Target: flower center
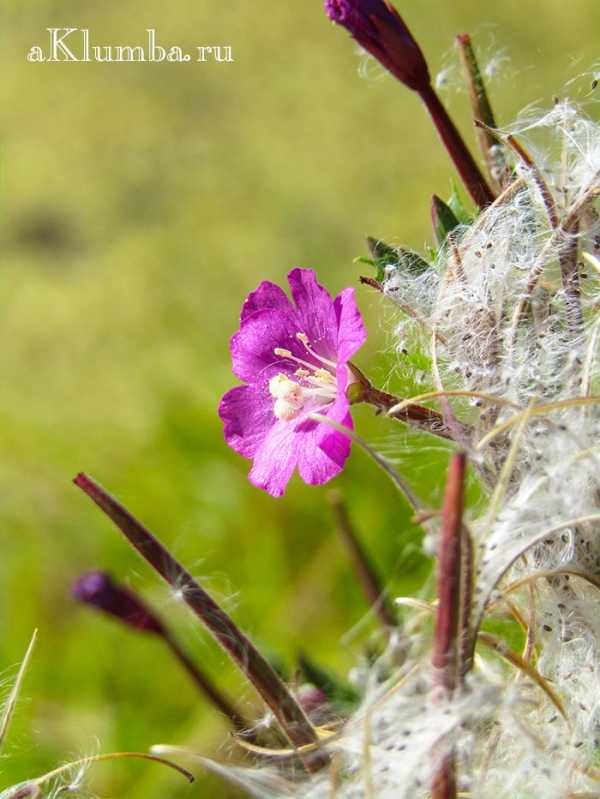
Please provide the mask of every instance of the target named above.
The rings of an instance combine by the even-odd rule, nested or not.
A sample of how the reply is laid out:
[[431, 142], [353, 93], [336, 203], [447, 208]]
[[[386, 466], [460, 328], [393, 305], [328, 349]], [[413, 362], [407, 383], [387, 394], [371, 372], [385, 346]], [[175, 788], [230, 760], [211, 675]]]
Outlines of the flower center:
[[273, 412], [276, 418], [285, 421], [290, 421], [296, 418], [304, 408], [307, 401], [310, 400], [318, 405], [328, 404], [336, 399], [337, 383], [335, 375], [331, 370], [337, 368], [335, 363], [317, 354], [311, 347], [307, 336], [303, 333], [297, 333], [296, 338], [302, 343], [309, 354], [324, 366], [317, 366], [303, 359], [296, 357], [288, 350], [281, 348], [275, 348], [274, 352], [276, 356], [292, 360], [300, 365], [294, 374], [299, 380], [292, 379], [289, 375], [282, 373], [275, 375], [269, 382], [269, 391], [274, 400]]

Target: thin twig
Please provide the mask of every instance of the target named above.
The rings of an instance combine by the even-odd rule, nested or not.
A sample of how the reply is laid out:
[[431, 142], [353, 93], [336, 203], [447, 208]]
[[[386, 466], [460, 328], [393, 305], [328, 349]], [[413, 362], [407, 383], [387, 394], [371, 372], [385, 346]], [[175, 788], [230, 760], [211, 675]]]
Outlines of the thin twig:
[[490, 633], [482, 632], [478, 632], [478, 641], [494, 651], [525, 674], [543, 690], [565, 720], [568, 724], [568, 719], [565, 708], [560, 698], [546, 679], [517, 653], [509, 649], [503, 641]]
[[92, 763], [106, 762], [121, 759], [134, 759], [153, 762], [170, 768], [184, 776], [190, 783], [194, 782], [194, 776], [187, 770], [175, 763], [162, 757], [153, 754], [134, 752], [117, 752], [95, 755], [67, 763], [52, 770], [30, 781], [32, 783], [38, 785], [46, 784], [50, 782], [63, 774], [81, 766], [87, 766]]
[[579, 222], [575, 222], [565, 247], [559, 253], [559, 259], [562, 280], [565, 297], [565, 309], [568, 329], [572, 337], [576, 339], [582, 334], [584, 321], [582, 311], [578, 263], [579, 239], [578, 241]]
[[421, 512], [425, 510], [424, 505], [403, 478], [391, 465], [391, 464], [363, 439], [352, 430], [336, 422], [325, 415], [314, 412], [310, 414], [309, 418], [313, 420], [324, 424], [346, 435], [362, 449], [367, 453], [392, 481], [393, 483], [404, 496], [411, 507], [416, 511]]
[[557, 248], [564, 247], [566, 240], [571, 236], [577, 228], [581, 215], [587, 206], [597, 198], [600, 193], [600, 188], [597, 184], [600, 179], [600, 172], [595, 175], [591, 186], [574, 205], [559, 227], [555, 230], [541, 250], [530, 271], [529, 280], [523, 293], [515, 307], [508, 336], [508, 344], [509, 350], [513, 350], [516, 340], [517, 332], [526, 310], [532, 298], [539, 281], [547, 265]]
[[[541, 171], [538, 167], [530, 154], [521, 142], [518, 141], [514, 135], [510, 134], [505, 137], [505, 140], [516, 154], [522, 163], [530, 173], [540, 193], [547, 214], [550, 227], [554, 230], [559, 227], [560, 222], [553, 195]], [[477, 127], [483, 127], [479, 122]]]
[[[581, 305], [578, 268], [578, 232], [579, 222], [576, 218], [573, 223], [566, 228], [568, 233], [565, 246], [559, 248], [558, 257], [561, 268], [562, 281], [565, 294], [567, 322], [571, 335], [578, 338], [583, 328], [583, 315]], [[540, 193], [547, 214], [550, 227], [554, 230], [559, 229], [560, 221], [553, 195], [542, 173], [525, 147], [512, 135], [509, 135], [504, 138], [524, 165], [529, 171]], [[477, 121], [478, 129], [487, 128]]]

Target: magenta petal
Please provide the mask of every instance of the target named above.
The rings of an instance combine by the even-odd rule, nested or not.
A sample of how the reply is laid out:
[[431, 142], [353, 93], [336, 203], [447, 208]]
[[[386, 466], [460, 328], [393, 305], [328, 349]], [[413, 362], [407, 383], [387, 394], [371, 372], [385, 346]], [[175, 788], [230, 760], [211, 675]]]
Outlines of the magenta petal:
[[298, 323], [291, 313], [271, 308], [256, 312], [246, 318], [239, 330], [232, 338], [230, 344], [233, 372], [239, 378], [250, 383], [268, 380], [273, 371], [280, 368], [281, 358], [275, 355], [275, 348], [287, 349], [297, 353], [300, 346], [296, 336], [298, 329]]
[[328, 292], [317, 282], [314, 270], [297, 268], [289, 272], [288, 279], [292, 295], [297, 307], [297, 316], [300, 327], [299, 332], [305, 333], [308, 337], [312, 348], [320, 355], [332, 360], [336, 360], [337, 331], [338, 323], [332, 299]]
[[[348, 457], [349, 457], [351, 448], [351, 439], [347, 435], [335, 430], [333, 430], [320, 440], [319, 447], [330, 463], [335, 463], [338, 472], [342, 470]], [[348, 413], [344, 420], [344, 426], [351, 428], [352, 424], [350, 413]]]
[[281, 287], [268, 281], [263, 281], [255, 291], [251, 292], [242, 306], [241, 317], [242, 322], [246, 320], [249, 316], [257, 311], [264, 310], [268, 308], [276, 308], [284, 311], [289, 310], [290, 314], [294, 314], [294, 310], [288, 297]]
[[247, 458], [252, 458], [262, 444], [275, 420], [272, 409], [273, 405], [271, 398], [262, 390], [252, 385], [244, 385], [232, 389], [224, 395], [219, 406], [219, 415], [224, 423], [224, 434], [227, 444], [237, 452]]
[[345, 364], [360, 348], [366, 340], [367, 334], [360, 312], [356, 304], [354, 288], [346, 288], [335, 298], [334, 305], [338, 323], [337, 358], [338, 364]]
[[[321, 436], [319, 442], [319, 447], [328, 457], [332, 461], [342, 468], [350, 453], [351, 445], [351, 438], [342, 432], [330, 427], [323, 423], [320, 427]], [[337, 370], [337, 397], [334, 403], [327, 409], [326, 414], [328, 418], [349, 429], [353, 430], [353, 423], [349, 408], [349, 404], [346, 394], [346, 390], [348, 382], [348, 368], [340, 365]]]
[[[326, 483], [341, 472], [345, 459], [349, 452], [349, 446], [344, 458], [340, 452], [333, 452], [335, 457], [331, 457], [322, 447], [323, 435], [322, 429], [325, 425], [310, 421], [302, 426], [302, 431], [296, 434], [297, 460], [298, 472], [306, 484], [315, 485]], [[337, 433], [343, 439], [348, 441], [347, 437]]]
[[254, 455], [254, 462], [248, 478], [252, 484], [263, 489], [273, 496], [278, 497], [283, 494], [296, 466], [297, 450], [297, 437], [294, 431], [294, 426], [282, 421], [276, 421], [269, 431], [258, 451]]

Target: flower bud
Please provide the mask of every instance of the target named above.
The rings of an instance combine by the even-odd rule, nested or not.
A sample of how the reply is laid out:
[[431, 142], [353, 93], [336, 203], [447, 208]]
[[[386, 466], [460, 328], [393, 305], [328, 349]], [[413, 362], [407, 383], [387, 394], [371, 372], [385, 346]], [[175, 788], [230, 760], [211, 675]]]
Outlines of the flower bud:
[[399, 80], [412, 90], [421, 91], [430, 85], [430, 77], [428, 68], [422, 52], [403, 20], [393, 6], [386, 0], [326, 0], [325, 5], [326, 12], [332, 21], [345, 27], [360, 46], [372, 55]]
[[109, 574], [101, 571], [92, 571], [79, 578], [74, 585], [72, 591], [73, 597], [82, 602], [92, 605], [117, 618], [123, 623], [140, 631], [163, 635], [165, 631], [163, 625], [136, 595], [130, 590], [116, 583]]
[[29, 782], [21, 783], [6, 790], [0, 796], [4, 799], [38, 799], [41, 795], [41, 789], [36, 781], [31, 781]]
[[310, 684], [304, 684], [299, 687], [296, 692], [296, 698], [309, 719], [314, 723], [323, 724], [331, 712], [331, 703], [323, 690]]

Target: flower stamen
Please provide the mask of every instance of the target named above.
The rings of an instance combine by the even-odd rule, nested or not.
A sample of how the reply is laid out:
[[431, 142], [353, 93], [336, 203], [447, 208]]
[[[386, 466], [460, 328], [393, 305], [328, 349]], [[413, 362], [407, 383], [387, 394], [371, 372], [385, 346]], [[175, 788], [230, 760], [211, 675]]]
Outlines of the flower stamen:
[[[329, 369], [325, 370], [321, 367], [319, 367], [292, 354], [292, 351], [286, 349], [277, 347], [273, 351], [276, 356], [294, 361], [302, 366], [297, 370], [296, 374], [302, 370], [308, 369], [307, 374], [320, 373], [326, 371], [330, 374]], [[337, 368], [336, 364], [316, 354], [309, 346], [305, 345], [310, 354], [318, 360], [335, 370]], [[307, 375], [299, 375], [298, 376], [304, 377]]]
[[335, 370], [337, 368], [337, 364], [330, 360], [318, 354], [314, 350], [310, 345], [308, 337], [305, 333], [299, 332], [296, 335], [296, 337], [304, 346], [309, 353], [316, 359], [327, 366]]
[[269, 380], [269, 393], [275, 400], [272, 411], [278, 420], [291, 421], [296, 418], [304, 408], [307, 399], [314, 399], [321, 405], [327, 404], [336, 398], [336, 380], [328, 370], [315, 368], [312, 374], [305, 369], [298, 370], [295, 374], [305, 380], [310, 386], [304, 386], [283, 373], [279, 373]]

